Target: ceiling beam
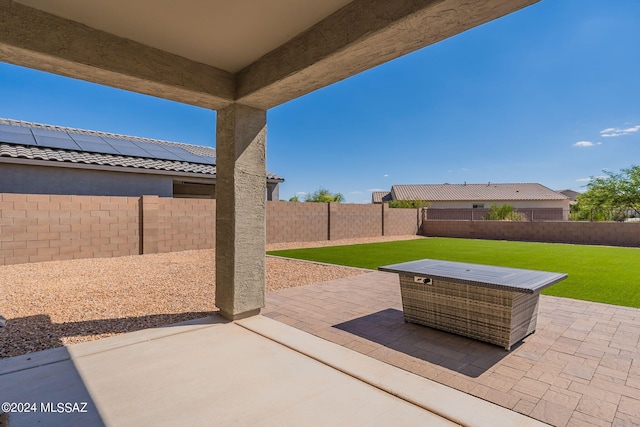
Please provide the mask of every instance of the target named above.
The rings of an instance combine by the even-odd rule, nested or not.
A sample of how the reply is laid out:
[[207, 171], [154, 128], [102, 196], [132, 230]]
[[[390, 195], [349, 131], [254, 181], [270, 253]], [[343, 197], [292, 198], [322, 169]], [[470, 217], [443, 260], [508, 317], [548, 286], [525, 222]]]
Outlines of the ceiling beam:
[[239, 72], [237, 76], [237, 101], [256, 108], [268, 109], [391, 60], [522, 8], [539, 0], [355, 0], [306, 31]]
[[65, 19], [7, 0], [0, 0], [0, 61], [154, 96], [216, 110], [229, 106], [235, 95], [234, 75], [228, 72], [97, 30], [70, 20]]

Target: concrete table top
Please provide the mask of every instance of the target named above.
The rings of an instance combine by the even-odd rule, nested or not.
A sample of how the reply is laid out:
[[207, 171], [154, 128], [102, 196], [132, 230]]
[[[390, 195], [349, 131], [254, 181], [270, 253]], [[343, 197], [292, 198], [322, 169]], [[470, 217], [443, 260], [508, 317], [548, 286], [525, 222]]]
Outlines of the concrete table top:
[[418, 274], [431, 276], [443, 279], [454, 279], [464, 281], [477, 286], [493, 287], [525, 293], [533, 293], [541, 290], [567, 278], [567, 274], [495, 266], [428, 259], [378, 267], [380, 271], [384, 271], [397, 273]]

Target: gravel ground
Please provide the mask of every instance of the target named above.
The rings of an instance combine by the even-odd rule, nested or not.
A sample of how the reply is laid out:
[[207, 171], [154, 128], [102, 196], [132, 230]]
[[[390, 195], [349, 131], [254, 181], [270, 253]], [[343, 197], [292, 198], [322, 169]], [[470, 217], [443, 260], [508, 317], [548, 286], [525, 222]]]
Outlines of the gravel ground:
[[[107, 258], [86, 259], [0, 266], [0, 314], [7, 319], [7, 327], [0, 327], [0, 359], [75, 343], [93, 340], [146, 328], [164, 325], [206, 316], [215, 310], [215, 250], [199, 250], [160, 254]], [[272, 257], [267, 257], [267, 291], [305, 285], [360, 274], [362, 270]], [[410, 239], [417, 236], [398, 236], [393, 238], [350, 239], [329, 242], [295, 243], [268, 245], [268, 250], [305, 247]]]

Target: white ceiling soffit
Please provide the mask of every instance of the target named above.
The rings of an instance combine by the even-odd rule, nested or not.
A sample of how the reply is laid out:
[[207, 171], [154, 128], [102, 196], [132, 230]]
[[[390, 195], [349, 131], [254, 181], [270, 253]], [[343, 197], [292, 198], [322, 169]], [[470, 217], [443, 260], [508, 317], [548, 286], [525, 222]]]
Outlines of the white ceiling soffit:
[[347, 4], [349, 0], [134, 0], [19, 0], [18, 2], [63, 18], [78, 22], [93, 28], [233, 73], [242, 69]]

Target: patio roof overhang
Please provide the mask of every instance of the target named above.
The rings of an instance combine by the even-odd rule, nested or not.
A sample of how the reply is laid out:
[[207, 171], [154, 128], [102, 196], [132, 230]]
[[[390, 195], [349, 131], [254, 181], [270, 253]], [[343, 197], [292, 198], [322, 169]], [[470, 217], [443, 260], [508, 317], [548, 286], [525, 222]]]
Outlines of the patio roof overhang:
[[6, 62], [212, 109], [221, 109], [234, 102], [265, 110], [529, 5], [538, 0], [399, 0], [391, 2], [384, 0], [247, 0], [230, 2], [225, 0], [173, 2], [168, 0], [111, 0], [107, 2], [89, 2], [82, 0], [0, 0], [0, 59]]
[[278, 105], [532, 4], [539, 0], [236, 0], [190, 0], [178, 2], [167, 0], [111, 0], [107, 2], [90, 2], [83, 0], [0, 0], [0, 61], [211, 109], [217, 110], [218, 191], [216, 260], [217, 272], [216, 303], [225, 317], [234, 319], [257, 313], [264, 304], [264, 218], [266, 134], [266, 110]]

